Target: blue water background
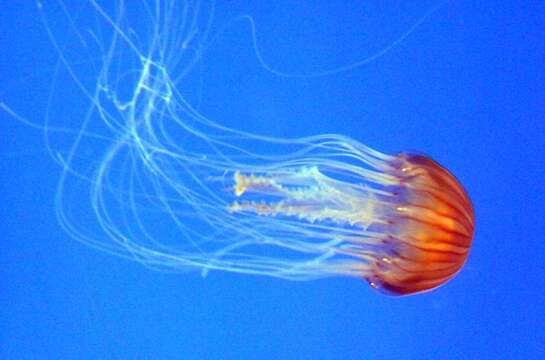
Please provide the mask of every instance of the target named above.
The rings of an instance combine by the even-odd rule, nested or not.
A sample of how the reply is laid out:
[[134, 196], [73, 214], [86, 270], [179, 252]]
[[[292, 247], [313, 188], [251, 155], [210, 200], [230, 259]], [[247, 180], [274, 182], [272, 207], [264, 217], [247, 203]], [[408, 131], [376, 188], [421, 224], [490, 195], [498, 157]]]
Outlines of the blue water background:
[[[545, 2], [487, 2], [453, 1], [444, 4], [400, 43], [370, 63], [334, 75], [302, 79], [283, 78], [266, 71], [256, 58], [248, 25], [243, 22], [228, 27], [206, 56], [206, 66], [201, 71], [204, 87], [198, 98], [201, 111], [213, 120], [264, 134], [298, 136], [326, 133], [343, 133], [385, 153], [412, 150], [428, 154], [451, 170], [465, 186], [474, 203], [476, 222], [474, 244], [467, 264], [454, 280], [436, 291], [412, 297], [398, 298], [381, 295], [356, 278], [336, 278], [302, 283], [212, 271], [204, 280], [199, 274], [160, 274], [140, 265], [98, 252], [72, 240], [57, 224], [53, 200], [60, 169], [47, 154], [42, 132], [17, 121], [3, 111], [0, 117], [0, 358], [102, 359], [115, 358], [230, 359], [545, 359], [545, 294], [545, 221], [543, 217], [545, 165], [545, 70]], [[218, 4], [218, 24], [225, 24], [239, 13], [250, 13], [256, 22], [258, 46], [266, 63], [282, 72], [311, 74], [348, 65], [377, 53], [396, 40], [438, 2], [371, 4], [343, 1], [314, 3], [274, 1], [267, 4], [236, 1]], [[34, 2], [3, 1], [0, 6], [0, 99], [30, 121], [42, 124], [56, 57]], [[48, 20], [56, 33], [56, 15], [65, 24], [64, 14], [49, 11]], [[88, 14], [71, 13], [76, 24]], [[80, 119], [54, 119], [68, 125]], [[69, 108], [68, 114], [78, 114], [78, 108]], [[66, 107], [72, 103], [68, 89]], [[54, 91], [64, 91], [61, 82]]]

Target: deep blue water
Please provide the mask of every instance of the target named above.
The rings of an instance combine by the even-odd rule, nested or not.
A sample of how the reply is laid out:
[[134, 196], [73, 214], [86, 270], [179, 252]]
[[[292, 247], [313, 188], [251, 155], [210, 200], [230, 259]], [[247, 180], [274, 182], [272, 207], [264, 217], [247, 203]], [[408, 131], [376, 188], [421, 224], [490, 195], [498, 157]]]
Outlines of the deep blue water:
[[[308, 4], [275, 1], [268, 3], [218, 2], [208, 49], [189, 79], [184, 94], [203, 114], [219, 123], [267, 135], [296, 137], [325, 133], [341, 133], [388, 154], [409, 150], [428, 154], [452, 171], [464, 185], [473, 201], [476, 223], [474, 242], [467, 264], [455, 279], [433, 292], [401, 298], [384, 296], [356, 278], [337, 278], [298, 282], [212, 271], [205, 279], [197, 273], [167, 275], [93, 249], [74, 241], [57, 223], [54, 200], [60, 169], [46, 149], [69, 148], [69, 142], [45, 143], [43, 132], [0, 110], [0, 357], [6, 359], [37, 358], [318, 359], [454, 359], [541, 358], [545, 357], [544, 234], [545, 118], [543, 114], [545, 89], [545, 4], [537, 2], [491, 2], [449, 1], [427, 15], [439, 2], [372, 4], [344, 1]], [[90, 31], [110, 31], [88, 3], [66, 3], [66, 14], [55, 1], [44, 4], [45, 23], [33, 1], [0, 3], [0, 100], [26, 120], [42, 126], [48, 113], [53, 124], [78, 128], [89, 105], [63, 69], [47, 31], [52, 31], [85, 85], [94, 83], [99, 52], [77, 53], [82, 44], [74, 39], [75, 28], [91, 43]], [[255, 22], [255, 37], [262, 62], [257, 57], [248, 21], [235, 20], [239, 14], [249, 14]], [[86, 222], [85, 195], [73, 199], [72, 210]], [[345, 66], [373, 57], [393, 44], [391, 48], [370, 62], [342, 71]], [[144, 10], [136, 2], [125, 1], [131, 17]], [[265, 69], [263, 61], [277, 72], [308, 75], [301, 78], [283, 77]], [[342, 69], [327, 76], [329, 69]]]

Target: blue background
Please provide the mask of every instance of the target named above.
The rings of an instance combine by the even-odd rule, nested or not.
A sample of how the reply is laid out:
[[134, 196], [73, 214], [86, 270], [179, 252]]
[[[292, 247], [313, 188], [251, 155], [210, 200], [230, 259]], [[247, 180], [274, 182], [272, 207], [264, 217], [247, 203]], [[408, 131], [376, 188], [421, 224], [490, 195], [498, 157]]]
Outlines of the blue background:
[[[355, 278], [336, 278], [305, 283], [214, 272], [204, 279], [197, 274], [169, 275], [151, 271], [138, 264], [100, 253], [71, 240], [60, 228], [55, 217], [53, 199], [60, 170], [45, 151], [43, 133], [0, 113], [0, 358], [126, 358], [249, 359], [545, 358], [544, 304], [545, 252], [543, 211], [545, 167], [545, 85], [545, 3], [511, 1], [491, 2], [452, 1], [442, 5], [398, 45], [372, 62], [334, 75], [297, 79], [278, 77], [265, 70], [256, 59], [247, 22], [229, 25], [207, 54], [200, 110], [213, 120], [265, 134], [299, 136], [334, 132], [350, 136], [387, 154], [410, 149], [429, 154], [456, 174], [474, 200], [476, 231], [471, 255], [462, 272], [446, 286], [426, 294], [404, 298], [386, 297]], [[311, 74], [357, 62], [387, 47], [437, 3], [395, 1], [382, 5], [340, 1], [311, 3], [274, 1], [267, 5], [233, 2], [218, 4], [218, 24], [225, 24], [239, 13], [248, 13], [256, 20], [258, 45], [264, 60], [277, 71]], [[56, 56], [34, 3], [0, 1], [0, 100], [34, 123], [42, 123]], [[66, 19], [59, 11], [47, 10], [48, 21], [57, 33]], [[76, 25], [87, 13], [72, 13]], [[54, 120], [69, 126], [72, 118]]]

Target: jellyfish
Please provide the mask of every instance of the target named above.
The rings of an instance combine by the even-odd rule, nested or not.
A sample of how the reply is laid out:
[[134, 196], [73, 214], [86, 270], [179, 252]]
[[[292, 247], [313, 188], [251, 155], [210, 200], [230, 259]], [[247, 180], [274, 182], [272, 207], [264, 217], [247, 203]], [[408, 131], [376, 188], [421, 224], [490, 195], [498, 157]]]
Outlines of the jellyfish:
[[[212, 21], [213, 6], [204, 1], [143, 1], [138, 16], [126, 9], [123, 0], [109, 10], [92, 0], [86, 3], [95, 15], [92, 24], [99, 30], [74, 25], [82, 19], [83, 10], [74, 17], [60, 1], [67, 26], [56, 32], [47, 14], [54, 11], [39, 3], [43, 21], [59, 59], [54, 93], [50, 97], [44, 130], [50, 154], [62, 168], [55, 200], [58, 222], [74, 239], [101, 251], [138, 262], [154, 270], [173, 272], [197, 271], [205, 277], [212, 272], [226, 271], [251, 275], [263, 275], [292, 280], [308, 280], [336, 276], [349, 276], [366, 281], [373, 287], [389, 294], [406, 295], [428, 291], [444, 284], [458, 273], [466, 261], [473, 237], [474, 217], [471, 202], [460, 182], [445, 168], [426, 155], [406, 152], [390, 155], [372, 149], [350, 137], [338, 134], [326, 134], [296, 138], [261, 135], [228, 126], [205, 116], [190, 93], [195, 88], [186, 86], [211, 45]], [[62, 71], [69, 77], [87, 106], [76, 125], [55, 126], [55, 104], [64, 111], [70, 108], [60, 85]], [[243, 16], [237, 19], [250, 25], [257, 57], [260, 61], [251, 17]], [[69, 28], [72, 35], [68, 40], [59, 35]], [[81, 69], [86, 63], [90, 69], [83, 77]], [[4, 110], [13, 111], [3, 104]]]

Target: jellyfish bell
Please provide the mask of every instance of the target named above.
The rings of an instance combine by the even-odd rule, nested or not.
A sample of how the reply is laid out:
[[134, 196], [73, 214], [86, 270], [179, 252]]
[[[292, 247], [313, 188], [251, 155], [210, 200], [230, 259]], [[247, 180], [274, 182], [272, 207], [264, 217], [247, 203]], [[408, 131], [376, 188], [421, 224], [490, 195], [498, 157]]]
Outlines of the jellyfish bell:
[[474, 227], [474, 218], [472, 206], [468, 196], [463, 188], [453, 175], [436, 162], [425, 156], [402, 153], [398, 155], [394, 163], [394, 174], [401, 180], [396, 195], [400, 200], [394, 201], [389, 224], [390, 230], [385, 246], [394, 252], [393, 256], [384, 256], [377, 259], [371, 267], [371, 274], [367, 278], [372, 286], [394, 294], [405, 295], [433, 289], [445, 283], [455, 275], [465, 263], [472, 242]]

